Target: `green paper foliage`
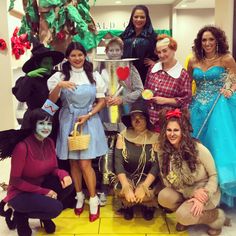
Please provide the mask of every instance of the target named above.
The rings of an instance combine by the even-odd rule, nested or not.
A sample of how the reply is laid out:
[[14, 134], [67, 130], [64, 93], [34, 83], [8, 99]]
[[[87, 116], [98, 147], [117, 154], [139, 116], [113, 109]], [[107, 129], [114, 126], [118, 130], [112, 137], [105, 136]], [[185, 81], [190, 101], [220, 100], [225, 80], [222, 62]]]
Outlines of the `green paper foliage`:
[[56, 17], [55, 12], [52, 8], [48, 13], [46, 13], [45, 17], [46, 15], [46, 20], [48, 24], [49, 28], [56, 28]]
[[[77, 34], [73, 36], [73, 40], [76, 41], [81, 42], [87, 50], [96, 47], [96, 37], [94, 32], [90, 32], [88, 28], [88, 24], [92, 22], [90, 14], [90, 9], [89, 0], [82, 0], [78, 1], [79, 3], [75, 6], [71, 4], [71, 0], [39, 0], [38, 3], [41, 8], [49, 8], [49, 12], [43, 13], [48, 25], [48, 27], [52, 34], [52, 37], [57, 37], [56, 34], [61, 31], [65, 29], [64, 26], [69, 26], [69, 31], [77, 33]], [[20, 34], [27, 33], [30, 37], [32, 30], [34, 24], [34, 30], [39, 23], [39, 14], [38, 9], [35, 5], [35, 0], [28, 0], [27, 5], [25, 11], [26, 15], [22, 18], [21, 27], [19, 32]], [[13, 5], [15, 0], [11, 0], [11, 7]], [[75, 30], [72, 29], [73, 25], [75, 28]]]
[[87, 51], [91, 49], [97, 47], [96, 42], [94, 34], [89, 31], [87, 31], [84, 33], [84, 37], [80, 37], [80, 35], [78, 34], [73, 37], [72, 41], [81, 43], [84, 47], [86, 50]]
[[91, 18], [90, 16], [89, 9], [84, 6], [85, 5], [80, 4], [79, 3], [77, 7], [78, 11], [84, 20], [89, 23], [91, 22]]
[[56, 26], [56, 33], [57, 33], [62, 29], [66, 22], [66, 13], [65, 8], [61, 8], [58, 13], [58, 18]]
[[39, 0], [39, 6], [43, 8], [45, 8], [55, 6], [60, 6], [64, 4], [64, 2], [65, 4], [67, 0]]
[[80, 0], [78, 5], [82, 5], [87, 9], [88, 9], [89, 12], [90, 10], [89, 0]]
[[30, 18], [31, 22], [38, 22], [39, 20], [38, 13], [37, 13], [35, 8], [33, 6], [33, 1], [31, 0], [29, 0], [27, 5], [26, 8], [26, 13], [28, 13]]
[[14, 8], [14, 4], [15, 0], [10, 0], [10, 3], [8, 11], [10, 11]]
[[67, 8], [68, 13], [68, 17], [73, 23], [74, 21], [76, 25], [76, 29], [78, 33], [81, 37], [84, 37], [85, 32], [88, 31], [88, 27], [87, 23], [83, 20], [80, 14], [78, 14], [78, 11], [75, 6], [69, 5]]
[[24, 15], [21, 21], [21, 26], [18, 33], [20, 35], [26, 33], [27, 33], [30, 38], [31, 33], [31, 29], [30, 26], [27, 21], [25, 16]]

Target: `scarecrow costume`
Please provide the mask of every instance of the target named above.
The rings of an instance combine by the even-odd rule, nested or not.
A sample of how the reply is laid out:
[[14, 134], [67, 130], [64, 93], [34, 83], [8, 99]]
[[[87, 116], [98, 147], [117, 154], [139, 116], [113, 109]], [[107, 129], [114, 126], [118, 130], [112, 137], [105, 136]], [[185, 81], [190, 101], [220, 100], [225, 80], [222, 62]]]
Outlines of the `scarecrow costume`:
[[[146, 220], [152, 220], [155, 208], [157, 205], [156, 197], [157, 190], [158, 178], [155, 179], [149, 187], [142, 185], [149, 173], [155, 177], [158, 176], [157, 151], [157, 146], [158, 134], [148, 130], [152, 128], [149, 120], [145, 102], [138, 101], [132, 104], [130, 114], [122, 116], [122, 121], [127, 128], [121, 132], [122, 142], [123, 147], [120, 149], [116, 148], [115, 153], [115, 170], [117, 175], [121, 174], [125, 174], [130, 186], [128, 187], [134, 190], [134, 189], [141, 186], [145, 192], [145, 197], [141, 203], [143, 216]], [[138, 203], [131, 203], [126, 200], [124, 196], [125, 191], [127, 191], [124, 186], [121, 186], [121, 184], [117, 179], [114, 180], [115, 188], [115, 192], [117, 196], [121, 199], [124, 210], [124, 218], [130, 220], [133, 216], [133, 212], [132, 207]], [[131, 124], [131, 115], [134, 113], [139, 113], [143, 114], [146, 118], [147, 123], [147, 127], [144, 131], [140, 133], [136, 133]]]

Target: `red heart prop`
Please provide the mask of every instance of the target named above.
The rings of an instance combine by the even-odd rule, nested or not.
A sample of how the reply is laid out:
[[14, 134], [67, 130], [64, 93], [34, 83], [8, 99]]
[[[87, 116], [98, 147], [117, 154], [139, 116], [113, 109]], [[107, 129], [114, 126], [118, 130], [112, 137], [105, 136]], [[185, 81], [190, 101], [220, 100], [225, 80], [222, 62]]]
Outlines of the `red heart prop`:
[[130, 73], [130, 70], [128, 66], [124, 67], [119, 67], [116, 69], [116, 73], [119, 79], [120, 80], [124, 81], [125, 80], [129, 77]]

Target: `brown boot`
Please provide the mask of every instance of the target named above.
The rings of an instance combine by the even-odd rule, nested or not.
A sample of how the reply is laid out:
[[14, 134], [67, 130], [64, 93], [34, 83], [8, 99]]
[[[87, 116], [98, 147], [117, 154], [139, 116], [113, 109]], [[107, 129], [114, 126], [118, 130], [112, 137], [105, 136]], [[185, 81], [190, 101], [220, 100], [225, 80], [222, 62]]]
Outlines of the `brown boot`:
[[199, 220], [199, 224], [205, 224], [209, 226], [209, 228], [207, 232], [209, 236], [210, 235], [213, 236], [220, 235], [223, 226], [230, 226], [230, 219], [226, 217], [224, 211], [221, 209], [219, 209], [215, 208], [215, 209], [204, 211], [202, 216], [201, 216]]

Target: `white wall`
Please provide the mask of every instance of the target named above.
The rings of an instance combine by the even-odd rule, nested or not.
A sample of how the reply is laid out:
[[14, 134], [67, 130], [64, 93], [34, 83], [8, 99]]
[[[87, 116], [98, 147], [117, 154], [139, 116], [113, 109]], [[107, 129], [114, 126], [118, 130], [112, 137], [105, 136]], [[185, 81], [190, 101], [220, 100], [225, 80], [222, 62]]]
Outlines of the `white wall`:
[[[20, 57], [20, 59], [16, 60], [14, 56], [12, 58], [12, 68], [15, 69], [20, 67], [21, 68], [24, 63], [24, 62], [28, 60], [31, 54], [30, 50], [27, 50], [25, 54]], [[9, 15], [9, 24], [8, 29], [9, 27], [9, 32], [10, 36], [12, 36], [14, 31], [16, 27], [19, 27], [20, 29], [21, 23], [21, 19], [15, 17], [10, 14]], [[22, 0], [15, 0], [14, 9], [15, 10], [20, 13], [24, 14], [22, 2]]]
[[192, 45], [193, 47], [193, 42], [196, 36], [198, 31], [204, 26], [208, 24], [214, 24], [214, 9], [186, 9], [184, 10], [176, 10], [176, 18], [175, 27], [173, 31], [173, 36], [176, 40], [178, 44], [178, 47], [176, 55], [177, 58], [183, 65], [187, 56], [191, 51]]
[[[191, 48], [195, 37], [199, 29], [206, 24], [214, 24], [214, 9], [192, 9], [176, 10], [173, 18], [172, 13], [172, 5], [148, 5], [152, 22], [155, 29], [171, 29], [173, 24], [173, 37], [177, 40], [178, 44], [178, 48], [176, 56], [183, 65], [187, 55], [191, 52]], [[111, 7], [101, 7], [97, 6], [91, 8], [91, 13], [94, 19], [97, 24], [98, 29], [119, 29], [124, 30], [125, 26], [127, 26], [133, 6], [120, 6], [115, 8], [110, 6]], [[172, 16], [174, 21], [172, 23]]]
[[[235, 6], [234, 5], [234, 0], [223, 0], [225, 1], [219, 0], [215, 0], [216, 9], [215, 12], [215, 23], [225, 31], [228, 41], [229, 45], [229, 49], [232, 53], [233, 39], [233, 30], [234, 30], [232, 26], [233, 24], [233, 14], [234, 14], [233, 10]], [[227, 14], [224, 13], [228, 12], [227, 13]]]
[[[99, 31], [99, 29], [117, 29], [124, 30], [128, 23], [130, 18], [131, 13], [133, 6], [119, 6], [114, 7], [108, 6], [98, 6], [94, 7], [91, 7], [91, 13], [95, 21]], [[148, 6], [150, 14], [150, 15], [154, 29], [170, 29], [170, 25], [171, 13], [172, 10], [171, 5], [150, 5]]]

